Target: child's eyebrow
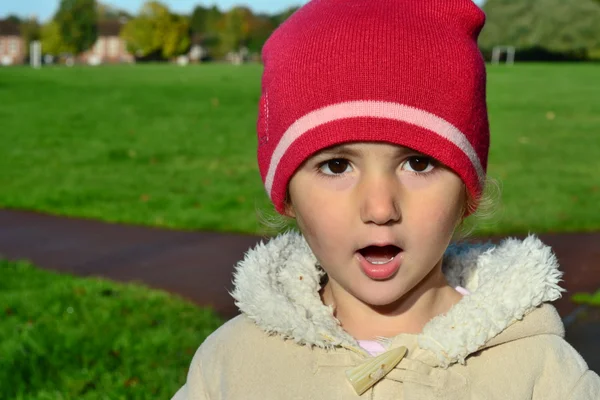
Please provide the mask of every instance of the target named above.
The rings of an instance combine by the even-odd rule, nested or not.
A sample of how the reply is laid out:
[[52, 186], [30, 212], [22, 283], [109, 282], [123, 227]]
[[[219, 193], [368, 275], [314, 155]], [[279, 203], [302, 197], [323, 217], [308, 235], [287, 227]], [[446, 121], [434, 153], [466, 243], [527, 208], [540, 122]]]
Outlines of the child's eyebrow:
[[[364, 152], [360, 149], [356, 149], [348, 145], [339, 145], [334, 147], [324, 150], [318, 153], [318, 156], [333, 157], [359, 157], [364, 155]], [[403, 146], [397, 146], [394, 152], [394, 156], [400, 157], [409, 154], [422, 154], [422, 153]]]
[[342, 157], [346, 156], [353, 157], [359, 157], [363, 155], [363, 151], [357, 150], [345, 145], [340, 145], [332, 148], [326, 149], [317, 154], [323, 156], [331, 156]]

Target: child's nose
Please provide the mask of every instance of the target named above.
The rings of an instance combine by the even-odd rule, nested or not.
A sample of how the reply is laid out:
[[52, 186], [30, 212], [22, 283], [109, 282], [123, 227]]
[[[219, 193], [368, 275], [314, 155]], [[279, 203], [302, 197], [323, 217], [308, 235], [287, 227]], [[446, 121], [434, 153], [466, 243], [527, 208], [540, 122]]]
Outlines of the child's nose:
[[401, 218], [400, 205], [400, 196], [399, 183], [395, 176], [391, 177], [380, 177], [365, 179], [359, 187], [360, 193], [361, 209], [360, 207], [361, 218], [364, 223], [373, 223], [379, 225], [387, 225], [399, 222]]

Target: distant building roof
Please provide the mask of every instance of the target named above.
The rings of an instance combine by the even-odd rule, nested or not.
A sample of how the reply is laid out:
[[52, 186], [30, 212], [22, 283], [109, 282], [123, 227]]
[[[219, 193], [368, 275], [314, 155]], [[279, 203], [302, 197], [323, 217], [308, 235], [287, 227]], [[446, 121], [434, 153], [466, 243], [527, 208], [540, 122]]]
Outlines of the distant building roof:
[[123, 25], [122, 23], [116, 20], [107, 20], [103, 21], [98, 21], [98, 36], [119, 36]]
[[0, 20], [0, 36], [20, 36], [20, 32], [19, 25], [9, 20]]

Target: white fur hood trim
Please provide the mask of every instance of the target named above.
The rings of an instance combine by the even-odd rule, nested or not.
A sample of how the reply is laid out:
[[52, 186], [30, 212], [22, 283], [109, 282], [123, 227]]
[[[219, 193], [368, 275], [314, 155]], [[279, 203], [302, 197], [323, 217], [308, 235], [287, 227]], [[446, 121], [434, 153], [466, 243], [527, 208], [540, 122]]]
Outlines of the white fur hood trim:
[[[551, 249], [533, 235], [523, 240], [507, 239], [496, 246], [489, 244], [481, 245], [463, 244], [450, 246], [444, 257], [444, 272], [451, 286], [462, 286], [471, 292], [445, 314], [432, 319], [418, 336], [419, 346], [434, 353], [442, 366], [464, 361], [468, 355], [484, 347], [488, 341], [541, 304], [558, 299], [563, 291], [558, 285], [562, 274], [558, 268], [558, 263]], [[232, 295], [241, 311], [267, 333], [280, 335], [301, 344], [326, 348], [342, 345], [357, 347], [357, 342], [342, 329], [331, 308], [323, 305], [319, 297], [320, 283], [323, 272], [316, 268], [317, 261], [302, 235], [289, 231], [248, 251], [243, 261], [238, 263], [234, 276], [235, 288]]]

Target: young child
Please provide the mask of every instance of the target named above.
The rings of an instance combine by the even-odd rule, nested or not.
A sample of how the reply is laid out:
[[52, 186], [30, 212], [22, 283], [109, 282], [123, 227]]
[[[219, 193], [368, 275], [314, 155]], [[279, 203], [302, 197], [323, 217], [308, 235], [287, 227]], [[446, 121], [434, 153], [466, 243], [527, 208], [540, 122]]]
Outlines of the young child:
[[563, 340], [564, 328], [551, 302], [561, 296], [559, 269], [554, 254], [533, 235], [522, 241], [509, 239], [498, 245], [449, 245], [456, 227], [479, 205], [486, 177], [489, 133], [485, 94], [485, 65], [476, 43], [485, 15], [471, 0], [313, 0], [290, 17], [270, 38], [263, 51], [265, 65], [258, 121], [258, 161], [266, 190], [279, 213], [295, 218], [302, 234], [285, 233], [250, 251], [236, 269], [234, 297], [242, 314], [222, 326], [201, 345], [192, 362], [186, 384], [174, 395], [176, 400], [387, 399], [600, 399], [600, 378], [588, 368], [581, 356]]

